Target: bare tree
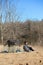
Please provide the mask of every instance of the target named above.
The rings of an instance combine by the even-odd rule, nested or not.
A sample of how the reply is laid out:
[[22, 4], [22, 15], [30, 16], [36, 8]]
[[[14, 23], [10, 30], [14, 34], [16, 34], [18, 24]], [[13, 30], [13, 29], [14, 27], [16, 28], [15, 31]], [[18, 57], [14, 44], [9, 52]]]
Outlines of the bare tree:
[[1, 41], [3, 45], [3, 33], [2, 22], [2, 0], [0, 0], [0, 27], [1, 37]]

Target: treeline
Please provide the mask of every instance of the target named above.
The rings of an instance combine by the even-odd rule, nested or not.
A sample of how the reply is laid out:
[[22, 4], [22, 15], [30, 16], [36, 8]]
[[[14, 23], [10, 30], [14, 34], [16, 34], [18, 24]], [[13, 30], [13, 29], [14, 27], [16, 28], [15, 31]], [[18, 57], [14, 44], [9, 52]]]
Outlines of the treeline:
[[[21, 40], [22, 44], [25, 40], [28, 41], [29, 44], [34, 44], [32, 45], [38, 44], [39, 45], [43, 45], [43, 20], [41, 21], [34, 21], [28, 20], [24, 22], [10, 22], [0, 23], [0, 44], [1, 42], [5, 43], [6, 41], [6, 40], [10, 39], [14, 39], [14, 40], [18, 39]], [[2, 25], [2, 29], [1, 31], [1, 27]]]

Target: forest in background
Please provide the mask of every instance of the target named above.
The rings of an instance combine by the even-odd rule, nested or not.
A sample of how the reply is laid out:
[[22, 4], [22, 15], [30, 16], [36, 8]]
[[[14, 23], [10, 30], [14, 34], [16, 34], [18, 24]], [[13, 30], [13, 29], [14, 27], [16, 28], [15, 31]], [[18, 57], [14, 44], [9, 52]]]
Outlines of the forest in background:
[[[37, 45], [43, 45], [43, 20], [39, 21], [37, 19], [36, 21], [33, 21], [33, 20], [27, 20], [22, 22], [22, 23], [20, 19], [21, 16], [20, 16], [17, 14], [17, 9], [16, 9], [16, 6], [14, 6], [14, 2], [13, 1], [11, 2], [11, 0], [4, 0], [4, 3], [3, 0], [0, 0], [0, 44], [4, 44], [8, 39], [13, 39], [15, 40], [18, 39], [21, 40], [21, 45], [25, 40], [28, 41], [29, 44], [32, 44], [35, 45], [36, 43]], [[3, 14], [5, 14], [3, 15]], [[11, 3], [11, 4], [10, 4]], [[5, 6], [4, 5], [5, 5]], [[3, 7], [4, 6], [4, 7]], [[4, 21], [4, 22], [3, 21]]]
[[[36, 21], [28, 20], [24, 22], [17, 21], [13, 22], [10, 22], [0, 23], [0, 44], [2, 42], [3, 43], [4, 42], [5, 44], [6, 40], [11, 39], [17, 40], [17, 39], [21, 40], [21, 45], [25, 40], [28, 41], [29, 44], [36, 45], [43, 45], [43, 20], [41, 21]], [[1, 29], [2, 26], [2, 31]]]

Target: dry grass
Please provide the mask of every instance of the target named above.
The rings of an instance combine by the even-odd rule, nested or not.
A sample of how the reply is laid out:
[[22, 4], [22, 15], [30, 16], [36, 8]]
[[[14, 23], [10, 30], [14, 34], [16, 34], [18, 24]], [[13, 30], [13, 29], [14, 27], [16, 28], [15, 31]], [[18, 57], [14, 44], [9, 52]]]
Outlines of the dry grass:
[[[27, 52], [29, 53], [25, 52], [13, 53], [0, 53], [0, 65], [43, 65], [43, 47], [37, 46], [31, 46], [36, 50], [32, 52]], [[0, 46], [0, 50], [3, 50], [5, 48], [2, 46]]]

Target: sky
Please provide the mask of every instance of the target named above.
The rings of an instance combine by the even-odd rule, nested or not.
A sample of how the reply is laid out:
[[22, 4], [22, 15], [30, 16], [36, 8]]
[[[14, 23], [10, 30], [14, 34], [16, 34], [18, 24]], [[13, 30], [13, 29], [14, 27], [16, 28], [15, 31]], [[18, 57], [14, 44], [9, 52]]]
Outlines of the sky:
[[[17, 13], [18, 16], [19, 14], [21, 21], [24, 21], [28, 19], [33, 20], [39, 20], [43, 19], [43, 0], [9, 0], [12, 2], [10, 4], [13, 2], [14, 5], [12, 6], [15, 6]], [[2, 1], [4, 2], [4, 0]], [[5, 5], [6, 4], [4, 4], [4, 5]]]
[[22, 18], [22, 20], [31, 19], [36, 19], [40, 20], [43, 19], [43, 0], [18, 0], [18, 4], [16, 4], [17, 10], [21, 16]]

